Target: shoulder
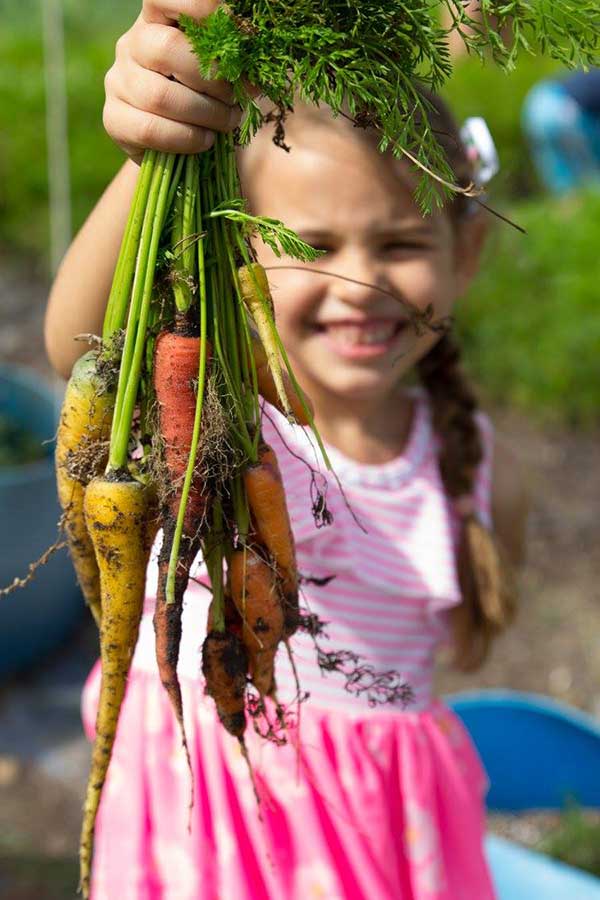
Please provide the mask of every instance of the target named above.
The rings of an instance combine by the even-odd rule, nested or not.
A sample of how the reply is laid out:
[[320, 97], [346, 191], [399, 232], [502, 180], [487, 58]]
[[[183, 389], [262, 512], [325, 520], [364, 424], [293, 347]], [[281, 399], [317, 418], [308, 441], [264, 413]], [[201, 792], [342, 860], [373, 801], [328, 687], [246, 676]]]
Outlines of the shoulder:
[[524, 466], [506, 438], [496, 432], [494, 439], [494, 448], [491, 472], [491, 510], [493, 529], [500, 544], [512, 564], [519, 567], [524, 561], [526, 524], [529, 507], [529, 495], [526, 485], [526, 476]]

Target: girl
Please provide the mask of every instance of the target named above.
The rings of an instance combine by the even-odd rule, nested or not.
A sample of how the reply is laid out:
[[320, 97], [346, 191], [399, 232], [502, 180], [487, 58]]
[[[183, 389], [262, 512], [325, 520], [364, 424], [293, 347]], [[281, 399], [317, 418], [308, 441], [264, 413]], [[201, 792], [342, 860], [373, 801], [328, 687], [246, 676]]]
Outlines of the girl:
[[[261, 802], [260, 815], [240, 747], [219, 725], [212, 701], [204, 696], [199, 655], [209, 598], [200, 561], [186, 600], [179, 672], [195, 779], [195, 801], [188, 830], [189, 775], [178, 728], [155, 668], [152, 624], [157, 564], [148, 571], [147, 601], [97, 825], [93, 883], [93, 900], [309, 900], [487, 900], [494, 895], [483, 852], [485, 774], [459, 721], [431, 692], [436, 649], [452, 639], [458, 664], [469, 668], [483, 661], [491, 638], [510, 617], [495, 548], [516, 564], [521, 557], [524, 505], [515, 463], [494, 436], [462, 375], [455, 339], [430, 328], [416, 335], [406, 312], [431, 310], [434, 322], [448, 318], [476, 271], [485, 226], [464, 198], [424, 219], [414, 201], [414, 175], [402, 164], [377, 152], [376, 138], [327, 113], [299, 106], [287, 125], [288, 154], [273, 146], [267, 127], [241, 158], [245, 187], [255, 211], [282, 219], [326, 254], [312, 267], [278, 259], [261, 247], [261, 261], [271, 272], [278, 325], [300, 381], [314, 401], [316, 420], [344, 490], [330, 479], [326, 499], [334, 524], [316, 529], [310, 505], [315, 457], [307, 435], [267, 409], [263, 429], [281, 460], [311, 627], [292, 640], [301, 687], [311, 695], [297, 726], [289, 725], [283, 747], [250, 733], [248, 743]], [[185, 40], [173, 25], [180, 12], [206, 14], [210, 4], [159, 0], [144, 5], [140, 19], [117, 44], [117, 59], [107, 78], [106, 129], [135, 160], [144, 147], [196, 153], [208, 146], [213, 130], [231, 128], [237, 121], [227, 84], [201, 81]], [[70, 340], [79, 332], [98, 332], [137, 172], [130, 160], [112, 183], [69, 250], [51, 293], [46, 322], [47, 353], [65, 377], [81, 347]], [[471, 175], [455, 126], [438, 100], [431, 124], [444, 138], [456, 178], [465, 184]], [[297, 690], [290, 661], [280, 658], [277, 670], [279, 699], [292, 704]], [[84, 721], [92, 736], [100, 678], [96, 667], [84, 691]], [[397, 675], [411, 687], [412, 697], [397, 689]], [[391, 702], [372, 706], [384, 693]]]

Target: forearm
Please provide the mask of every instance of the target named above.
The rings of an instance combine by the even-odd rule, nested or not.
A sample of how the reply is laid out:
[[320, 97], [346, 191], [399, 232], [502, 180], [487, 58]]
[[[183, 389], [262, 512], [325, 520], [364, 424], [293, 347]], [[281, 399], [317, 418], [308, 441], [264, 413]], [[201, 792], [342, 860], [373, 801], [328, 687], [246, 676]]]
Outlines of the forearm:
[[127, 161], [107, 188], [72, 243], [62, 262], [50, 292], [45, 321], [45, 340], [47, 355], [54, 369], [65, 378], [69, 377], [73, 364], [88, 348], [85, 343], [74, 340], [75, 336], [83, 333], [100, 334], [118, 254], [139, 170], [133, 162]]

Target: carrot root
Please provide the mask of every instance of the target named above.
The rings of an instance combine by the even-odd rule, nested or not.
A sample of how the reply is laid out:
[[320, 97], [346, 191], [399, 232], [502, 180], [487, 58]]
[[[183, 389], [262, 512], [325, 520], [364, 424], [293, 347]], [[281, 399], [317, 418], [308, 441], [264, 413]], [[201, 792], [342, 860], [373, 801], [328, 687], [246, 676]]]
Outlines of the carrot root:
[[127, 677], [137, 638], [144, 600], [145, 576], [155, 524], [149, 521], [150, 490], [136, 481], [111, 481], [107, 479], [93, 479], [87, 487], [84, 500], [86, 521], [94, 546], [99, 568], [102, 600], [101, 651], [102, 676], [92, 760], [85, 800], [80, 845], [80, 889], [86, 899], [89, 895], [89, 889], [95, 820], [113, 748], [120, 708], [124, 696]]
[[214, 699], [220, 720], [230, 734], [242, 740], [246, 725], [244, 702], [245, 698], [247, 659], [247, 654], [243, 644], [235, 634], [226, 631], [220, 632], [212, 630], [206, 635], [202, 650], [202, 668], [206, 683], [206, 693]]

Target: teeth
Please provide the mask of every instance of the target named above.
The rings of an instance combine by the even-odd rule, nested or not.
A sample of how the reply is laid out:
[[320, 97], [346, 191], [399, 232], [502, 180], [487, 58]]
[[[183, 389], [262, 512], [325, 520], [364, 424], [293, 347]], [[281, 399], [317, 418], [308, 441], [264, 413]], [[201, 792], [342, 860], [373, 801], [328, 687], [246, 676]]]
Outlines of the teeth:
[[326, 327], [327, 332], [337, 341], [353, 346], [368, 345], [375, 345], [387, 342], [394, 336], [397, 327], [395, 323], [391, 323], [383, 324], [380, 323], [371, 325], [330, 325]]

